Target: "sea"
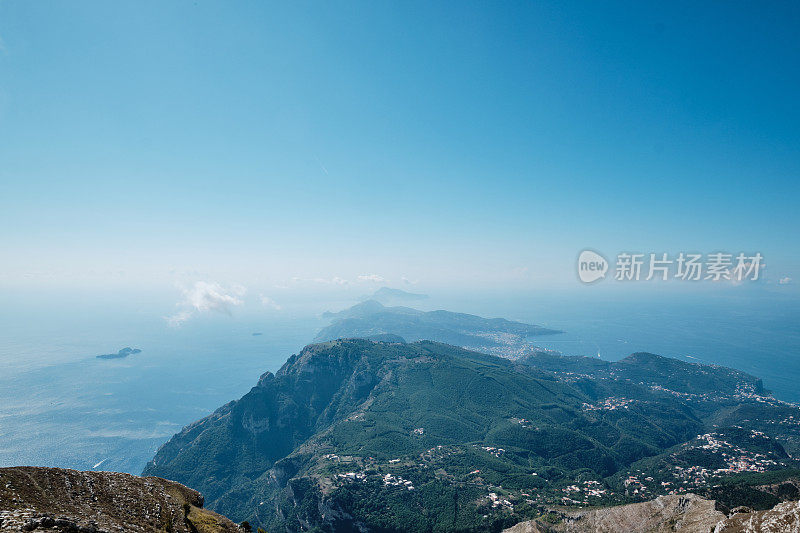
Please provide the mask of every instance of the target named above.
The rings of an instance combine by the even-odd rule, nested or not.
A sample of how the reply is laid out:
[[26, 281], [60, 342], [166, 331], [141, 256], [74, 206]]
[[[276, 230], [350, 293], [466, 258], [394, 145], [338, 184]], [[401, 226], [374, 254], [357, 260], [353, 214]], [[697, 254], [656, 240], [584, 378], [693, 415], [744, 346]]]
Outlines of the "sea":
[[[173, 312], [174, 302], [141, 294], [81, 298], [66, 293], [53, 297], [15, 292], [0, 300], [0, 466], [29, 465], [140, 473], [159, 447], [183, 427], [246, 393], [265, 371], [275, 372], [289, 356], [303, 348], [328, 321], [321, 316], [324, 310], [340, 310], [358, 301], [346, 297], [306, 298], [296, 305], [284, 303], [281, 310], [256, 306], [233, 309], [226, 313], [197, 313], [177, 328], [164, 319]], [[759, 376], [780, 400], [800, 403], [800, 298], [773, 291], [706, 292], [699, 294], [625, 293], [586, 290], [486, 291], [432, 291], [429, 300], [402, 303], [426, 310], [442, 309], [529, 322], [565, 331], [556, 335], [529, 339], [536, 345], [570, 355], [586, 355], [615, 361], [642, 350], [692, 362], [728, 366]], [[97, 355], [116, 352], [124, 346], [143, 350], [124, 359], [97, 359]]]

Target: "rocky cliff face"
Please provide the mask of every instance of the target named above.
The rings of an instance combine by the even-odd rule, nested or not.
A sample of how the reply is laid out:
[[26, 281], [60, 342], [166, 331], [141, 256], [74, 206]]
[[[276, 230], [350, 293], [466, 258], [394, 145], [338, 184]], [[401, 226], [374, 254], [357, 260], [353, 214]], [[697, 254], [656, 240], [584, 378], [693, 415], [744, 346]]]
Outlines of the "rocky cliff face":
[[707, 500], [693, 494], [660, 496], [652, 501], [595, 510], [563, 513], [550, 523], [539, 521], [523, 522], [508, 529], [504, 533], [668, 533], [674, 532], [687, 533], [787, 533], [800, 532], [800, 502], [783, 502], [771, 509], [763, 511], [753, 511], [742, 509], [728, 516], [717, 510], [713, 500]]
[[787, 533], [800, 531], [800, 502], [793, 501], [780, 503], [770, 510], [754, 512], [737, 513], [716, 525], [713, 533]]
[[131, 532], [215, 533], [240, 532], [239, 527], [229, 520], [203, 508], [203, 498], [200, 493], [177, 483], [154, 477], [145, 478], [110, 472], [84, 472], [53, 468], [16, 467], [0, 469], [0, 531], [58, 531], [74, 533]]

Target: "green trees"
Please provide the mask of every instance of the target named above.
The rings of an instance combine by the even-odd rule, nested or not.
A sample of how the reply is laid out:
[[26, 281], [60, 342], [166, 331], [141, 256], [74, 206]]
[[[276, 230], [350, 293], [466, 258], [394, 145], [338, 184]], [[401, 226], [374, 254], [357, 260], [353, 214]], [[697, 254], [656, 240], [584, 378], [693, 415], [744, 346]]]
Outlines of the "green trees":
[[[208, 506], [229, 516], [275, 530], [297, 530], [311, 526], [327, 530], [368, 528], [384, 532], [485, 531], [538, 515], [544, 502], [562, 502], [562, 497], [579, 498], [570, 486], [580, 483], [581, 501], [595, 503], [636, 464], [655, 472], [661, 467], [643, 462], [695, 437], [730, 411], [730, 401], [720, 394], [693, 396], [704, 383], [723, 392], [754, 385], [752, 378], [724, 369], [679, 363], [643, 353], [622, 362], [598, 364], [593, 358], [572, 358], [563, 363], [550, 356], [536, 363], [553, 367], [553, 371], [428, 341], [406, 344], [350, 339], [312, 345], [290, 358], [274, 376], [266, 373], [249, 393], [182, 431], [160, 450], [145, 472], [179, 481], [205, 493]], [[755, 438], [745, 429], [730, 433], [737, 443], [784, 459], [785, 451], [768, 439]], [[767, 423], [770, 416], [787, 417], [786, 406], [775, 408], [761, 401], [757, 410], [749, 410], [772, 429], [787, 426]], [[665, 391], [658, 380], [666, 380], [691, 392]], [[661, 477], [647, 482], [654, 491], [670, 472]], [[687, 461], [706, 459], [701, 453], [686, 453]], [[590, 495], [587, 486], [601, 490]]]

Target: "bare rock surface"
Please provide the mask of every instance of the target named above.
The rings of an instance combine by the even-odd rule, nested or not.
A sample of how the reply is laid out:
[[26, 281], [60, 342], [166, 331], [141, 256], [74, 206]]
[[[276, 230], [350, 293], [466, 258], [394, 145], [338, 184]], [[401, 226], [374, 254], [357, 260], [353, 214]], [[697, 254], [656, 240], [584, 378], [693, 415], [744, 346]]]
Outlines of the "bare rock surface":
[[240, 532], [239, 527], [226, 518], [203, 508], [203, 498], [201, 494], [178, 483], [154, 477], [139, 477], [126, 474], [107, 472], [84, 472], [64, 469], [33, 467], [0, 468], [0, 531], [58, 531], [74, 533], [127, 532], [158, 532], [193, 533]]
[[800, 532], [800, 502], [793, 501], [789, 502], [783, 502], [768, 510], [746, 513], [735, 514], [716, 526], [713, 533], [791, 533]]
[[562, 513], [558, 522], [553, 524], [536, 521], [523, 522], [505, 530], [505, 533], [667, 533], [673, 532], [688, 533], [800, 533], [800, 502], [783, 502], [768, 510], [735, 513], [727, 516], [716, 509], [714, 500], [707, 500], [693, 494], [663, 496], [647, 502], [592, 510]]

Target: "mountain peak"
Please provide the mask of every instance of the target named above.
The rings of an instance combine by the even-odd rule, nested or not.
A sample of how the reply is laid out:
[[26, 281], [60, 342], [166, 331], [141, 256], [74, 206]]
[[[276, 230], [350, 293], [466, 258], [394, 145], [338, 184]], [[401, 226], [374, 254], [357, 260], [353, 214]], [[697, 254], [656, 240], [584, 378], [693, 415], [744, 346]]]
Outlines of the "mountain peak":
[[648, 352], [635, 352], [623, 358], [620, 362], [629, 363], [647, 363], [658, 362], [675, 361], [670, 359], [663, 356]]
[[424, 300], [429, 298], [428, 294], [414, 293], [395, 288], [384, 286], [375, 291], [370, 298], [376, 300], [384, 302], [393, 301], [413, 301]]

